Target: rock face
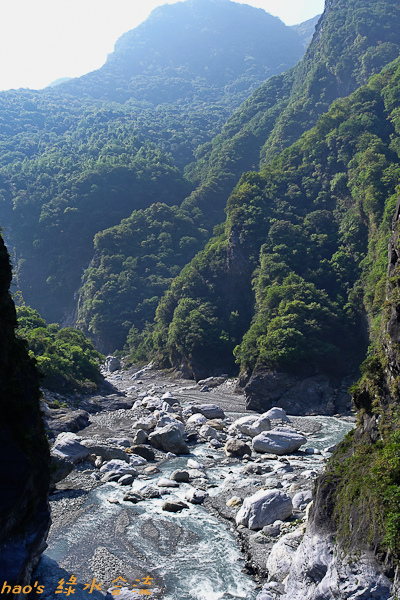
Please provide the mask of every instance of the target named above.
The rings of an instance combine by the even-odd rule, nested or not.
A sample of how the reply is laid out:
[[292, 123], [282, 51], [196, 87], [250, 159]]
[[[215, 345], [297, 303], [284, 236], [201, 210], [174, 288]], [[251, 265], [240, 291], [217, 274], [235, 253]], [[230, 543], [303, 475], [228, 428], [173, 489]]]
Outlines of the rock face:
[[276, 454], [281, 455], [288, 454], [297, 450], [308, 441], [306, 438], [291, 428], [280, 427], [270, 431], [265, 431], [253, 438], [253, 448], [256, 452]]
[[246, 398], [246, 406], [248, 410], [253, 410], [264, 412], [278, 405], [288, 413], [292, 415], [311, 415], [315, 414], [326, 415], [333, 415], [337, 413], [346, 412], [351, 408], [350, 396], [346, 390], [357, 377], [357, 373], [341, 381], [332, 381], [327, 375], [316, 375], [311, 377], [301, 378], [287, 373], [270, 371], [262, 367], [255, 369], [247, 383], [241, 381]]
[[29, 359], [24, 343], [15, 338], [16, 320], [15, 308], [8, 291], [12, 277], [8, 254], [3, 241], [0, 235], [0, 438], [6, 449], [0, 462], [0, 479], [2, 483], [2, 492], [0, 496], [0, 580], [8, 582], [10, 586], [28, 584], [30, 576], [46, 546], [45, 542], [50, 523], [50, 516], [48, 504], [48, 495], [50, 476], [50, 456], [40, 412], [40, 402], [39, 377], [33, 362]]
[[271, 490], [261, 490], [252, 496], [245, 499], [243, 504], [236, 516], [236, 524], [245, 526], [252, 530], [261, 529], [266, 525], [273, 523], [277, 520], [284, 520], [292, 514], [292, 502], [289, 496], [282, 491], [277, 489]]

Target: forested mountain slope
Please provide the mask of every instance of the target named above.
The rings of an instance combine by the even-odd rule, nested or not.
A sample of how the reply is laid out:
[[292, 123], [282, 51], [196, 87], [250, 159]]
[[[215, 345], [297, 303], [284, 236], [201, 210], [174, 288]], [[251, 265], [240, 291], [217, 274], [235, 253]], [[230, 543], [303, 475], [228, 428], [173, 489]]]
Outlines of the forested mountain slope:
[[[284, 71], [301, 57], [304, 50], [296, 32], [262, 10], [224, 0], [209, 1], [193, 0], [158, 8], [144, 24], [121, 37], [102, 70], [39, 92], [24, 90], [4, 92], [0, 95], [0, 223], [13, 254], [16, 279], [26, 302], [38, 310], [47, 321], [74, 321], [75, 293], [80, 285], [82, 273], [93, 256], [93, 238], [96, 233], [130, 216], [133, 210], [145, 208], [156, 202], [178, 206], [194, 187], [183, 177], [182, 168], [193, 160], [193, 151], [215, 135], [232, 112], [267, 76]], [[205, 242], [200, 232], [200, 244], [185, 257], [188, 261]]]
[[325, 382], [310, 380], [311, 388], [321, 387], [317, 403], [326, 407], [329, 395], [332, 403], [344, 401], [334, 389], [360, 360], [367, 343], [366, 329], [360, 325], [367, 314], [372, 338], [377, 327], [385, 297], [387, 243], [396, 199], [395, 189], [399, 179], [400, 127], [400, 61], [395, 62], [348, 98], [336, 101], [315, 127], [258, 173], [245, 173], [227, 204], [227, 219], [224, 227], [178, 276], [157, 309], [157, 324], [154, 338], [160, 357], [176, 366], [184, 365], [197, 376], [216, 369], [233, 371], [233, 349], [240, 368], [251, 407], [266, 408], [277, 400], [295, 410], [305, 410], [305, 390], [302, 406], [295, 407], [296, 385], [307, 377], [326, 375]]
[[202, 156], [189, 168], [190, 178], [199, 186], [183, 204], [185, 208], [196, 207], [202, 211], [204, 222], [214, 225], [220, 221], [220, 215], [229, 194], [243, 172], [258, 168], [296, 140], [304, 132], [311, 128], [336, 98], [346, 96], [368, 81], [369, 77], [378, 72], [389, 62], [399, 56], [400, 42], [398, 34], [400, 23], [400, 7], [397, 0], [334, 0], [326, 2], [326, 8], [317, 26], [313, 39], [302, 60], [293, 68], [281, 75], [271, 78], [253, 93], [228, 120], [221, 133], [202, 149]]
[[[197, 162], [187, 169], [187, 173], [197, 187], [178, 209], [190, 222], [191, 233], [185, 232], [182, 244], [187, 246], [186, 256], [196, 251], [216, 223], [223, 220], [223, 212], [230, 192], [243, 171], [259, 167], [261, 148], [272, 155], [283, 145], [287, 145], [317, 121], [319, 115], [328, 109], [330, 102], [338, 96], [347, 94], [399, 53], [400, 6], [393, 0], [383, 0], [379, 2], [338, 0], [328, 3], [306, 55], [295, 67], [282, 75], [270, 78], [235, 112], [212, 143], [197, 149]], [[78, 317], [79, 326], [96, 338], [105, 352], [122, 346], [122, 340], [132, 326], [129, 345], [133, 348], [150, 345], [147, 323], [151, 323], [154, 309], [163, 290], [168, 287], [168, 280], [184, 263], [184, 256], [180, 250], [182, 229], [174, 226], [172, 218], [157, 219], [157, 231], [148, 224], [153, 221], [150, 210], [133, 214], [132, 220], [100, 233], [95, 239], [95, 258], [87, 271], [81, 294]], [[233, 363], [226, 359], [247, 329], [254, 311], [254, 294], [244, 291], [238, 307], [240, 318], [232, 317], [231, 329], [223, 327], [227, 350], [222, 353], [220, 344], [215, 349], [219, 360], [223, 358], [233, 369]], [[231, 302], [230, 283], [225, 281], [226, 292], [219, 286], [220, 302], [228, 307]], [[135, 357], [144, 357], [146, 349], [142, 347]], [[132, 227], [132, 223], [141, 221], [141, 227]], [[212, 367], [211, 355], [207, 369]], [[145, 335], [139, 338], [144, 327]], [[212, 260], [206, 252], [207, 261]], [[235, 281], [233, 295], [237, 285]]]

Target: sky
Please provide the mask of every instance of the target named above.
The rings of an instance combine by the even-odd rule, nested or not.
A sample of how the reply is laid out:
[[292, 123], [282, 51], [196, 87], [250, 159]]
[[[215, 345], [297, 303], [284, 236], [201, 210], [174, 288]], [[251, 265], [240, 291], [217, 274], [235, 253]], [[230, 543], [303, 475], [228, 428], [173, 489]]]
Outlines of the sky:
[[[112, 52], [116, 40], [124, 33], [134, 28], [146, 19], [152, 10], [159, 5], [174, 3], [178, 0], [80, 0], [0, 0], [0, 90], [24, 88], [41, 89], [57, 79], [65, 77], [77, 77], [101, 67], [106, 60], [108, 54]], [[323, 12], [325, 0], [254, 0], [247, 1], [235, 0], [265, 10], [289, 25], [297, 24]]]

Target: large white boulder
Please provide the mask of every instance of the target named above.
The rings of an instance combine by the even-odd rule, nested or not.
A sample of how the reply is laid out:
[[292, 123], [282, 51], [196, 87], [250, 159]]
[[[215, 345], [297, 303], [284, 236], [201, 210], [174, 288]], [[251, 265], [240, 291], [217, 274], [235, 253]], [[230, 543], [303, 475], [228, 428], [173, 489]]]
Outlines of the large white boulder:
[[263, 414], [267, 417], [272, 420], [273, 419], [279, 419], [283, 421], [290, 422], [290, 420], [287, 416], [285, 411], [282, 408], [278, 407], [273, 407], [265, 413]]
[[69, 460], [71, 462], [76, 463], [86, 458], [90, 452], [85, 446], [81, 444], [81, 438], [72, 432], [65, 432], [58, 435], [51, 452], [55, 456]]
[[298, 433], [294, 429], [287, 427], [278, 427], [270, 431], [264, 431], [253, 438], [253, 450], [262, 453], [268, 453], [280, 455], [288, 454], [296, 451], [308, 441], [304, 436]]
[[259, 434], [263, 431], [267, 431], [271, 429], [270, 420], [264, 414], [259, 416], [257, 415], [251, 415], [242, 417], [233, 422], [228, 429], [228, 433], [232, 434], [239, 433], [252, 437], [254, 437]]
[[194, 414], [193, 414], [188, 418], [187, 423], [192, 425], [199, 426], [203, 425], [207, 422], [207, 418], [202, 414], [200, 413], [196, 413]]
[[287, 494], [280, 490], [276, 489], [270, 490], [261, 490], [255, 494], [245, 499], [243, 505], [238, 512], [236, 516], [236, 524], [245, 526], [252, 530], [259, 529], [278, 520], [284, 520], [290, 516], [293, 508], [291, 499]]

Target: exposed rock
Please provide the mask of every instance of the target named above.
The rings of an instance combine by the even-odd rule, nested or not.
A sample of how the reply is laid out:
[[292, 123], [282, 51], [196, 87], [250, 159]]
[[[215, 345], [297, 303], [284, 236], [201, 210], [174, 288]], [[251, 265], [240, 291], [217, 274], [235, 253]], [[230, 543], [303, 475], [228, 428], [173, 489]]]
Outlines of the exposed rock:
[[60, 481], [66, 477], [74, 468], [73, 462], [62, 456], [55, 454], [51, 455], [51, 464], [50, 468], [51, 476], [51, 485], [53, 486]]
[[158, 498], [162, 495], [160, 491], [156, 486], [152, 485], [146, 485], [141, 488], [140, 488], [136, 491], [144, 498], [149, 499]]
[[265, 453], [271, 453], [279, 455], [289, 454], [298, 450], [301, 446], [307, 442], [306, 438], [291, 428], [280, 427], [269, 431], [265, 431], [253, 438], [253, 448], [256, 452]]
[[117, 357], [113, 356], [107, 356], [105, 360], [105, 368], [107, 372], [112, 373], [116, 371], [121, 369], [121, 365], [120, 361]]
[[162, 510], [172, 512], [179, 512], [184, 509], [188, 509], [189, 507], [187, 504], [182, 501], [178, 500], [168, 500], [164, 502], [162, 506]]
[[222, 431], [226, 428], [226, 423], [221, 419], [212, 419], [207, 421], [207, 425], [217, 430]]
[[236, 524], [245, 526], [251, 529], [260, 529], [266, 525], [273, 523], [277, 520], [283, 520], [289, 517], [292, 513], [292, 502], [289, 496], [276, 488], [275, 490], [261, 490], [252, 496], [245, 498], [243, 505], [236, 516]]
[[205, 379], [201, 380], [200, 380], [196, 383], [201, 387], [206, 386], [209, 388], [213, 388], [218, 386], [225, 382], [228, 376], [224, 375], [223, 376], [215, 377], [209, 377]]
[[175, 454], [189, 454], [189, 450], [185, 442], [184, 442], [180, 428], [174, 424], [170, 424], [160, 429], [157, 428], [154, 432], [150, 434], [148, 439], [149, 443], [155, 447], [163, 450], [166, 452], [172, 452]]
[[49, 416], [46, 415], [45, 422], [48, 428], [55, 437], [60, 433], [65, 432], [77, 432], [83, 429], [89, 425], [89, 413], [84, 410], [70, 410], [66, 408], [61, 409], [51, 409]]
[[224, 447], [225, 454], [230, 457], [242, 457], [247, 454], [247, 455], [251, 455], [251, 449], [249, 445], [242, 441], [234, 438], [229, 438]]
[[300, 527], [300, 528], [283, 536], [273, 547], [267, 561], [267, 566], [269, 579], [281, 582], [285, 579], [289, 572], [294, 554], [301, 542], [304, 535], [304, 527]]
[[243, 501], [240, 497], [236, 496], [234, 496], [227, 500], [226, 505], [229, 507], [238, 507], [242, 506], [243, 502]]
[[217, 431], [213, 428], [206, 424], [205, 424], [203, 425], [202, 425], [199, 431], [200, 436], [206, 439], [217, 439]]
[[149, 466], [144, 469], [144, 473], [147, 475], [152, 475], [156, 474], [160, 472], [160, 469], [157, 467], [153, 465], [152, 465], [150, 466]]
[[60, 456], [61, 458], [65, 458], [71, 462], [76, 463], [86, 458], [91, 453], [85, 446], [80, 443], [81, 439], [75, 433], [66, 432], [58, 435], [51, 451], [52, 455]]
[[137, 503], [143, 500], [144, 499], [142, 495], [136, 492], [131, 491], [127, 493], [126, 493], [123, 498], [124, 501], [128, 501], [133, 503]]
[[291, 565], [285, 586], [285, 592], [279, 600], [318, 600], [322, 599], [331, 600], [338, 598], [344, 598], [348, 600], [389, 600], [392, 596], [392, 583], [382, 572], [381, 568], [374, 559], [372, 553], [360, 553], [353, 559], [334, 544], [334, 536], [323, 533], [318, 534], [310, 530], [306, 534], [297, 550], [292, 557]]
[[170, 479], [164, 478], [160, 478], [159, 480], [158, 478], [157, 485], [160, 487], [176, 488], [179, 487], [179, 483]]
[[189, 474], [187, 471], [183, 470], [176, 470], [171, 473], [170, 478], [171, 480], [179, 482], [189, 482]]
[[147, 460], [141, 456], [135, 454], [131, 454], [130, 456], [129, 463], [133, 466], [142, 466], [147, 463]]
[[206, 423], [207, 421], [206, 417], [202, 414], [200, 413], [197, 413], [193, 414], [188, 418], [187, 423], [193, 425], [198, 425], [200, 426]]
[[141, 429], [146, 431], [150, 431], [151, 430], [156, 426], [157, 422], [156, 418], [152, 415], [148, 417], [143, 417], [139, 419], [135, 422], [133, 423], [132, 428], [133, 430], [137, 430]]
[[312, 498], [312, 494], [311, 490], [306, 490], [308, 491], [303, 491], [296, 493], [292, 500], [293, 506], [295, 509], [304, 510], [309, 503], [311, 502]]
[[258, 367], [254, 371], [244, 389], [247, 409], [265, 412], [279, 404], [282, 409], [292, 415], [309, 415], [313, 414], [330, 415], [347, 411], [350, 403], [350, 395], [345, 391], [357, 376], [357, 374], [351, 374], [343, 381], [331, 381], [327, 375], [317, 375], [310, 377], [299, 377], [282, 372], [271, 371], [264, 367]]
[[148, 440], [148, 436], [146, 432], [142, 429], [138, 429], [134, 434], [132, 440], [133, 445], [141, 444], [145, 444]]
[[118, 484], [123, 485], [129, 485], [133, 482], [134, 478], [135, 477], [131, 474], [126, 474], [124, 475], [118, 479]]
[[224, 419], [225, 415], [224, 411], [218, 406], [214, 404], [203, 404], [195, 407], [198, 412], [202, 414], [208, 419]]
[[130, 449], [132, 453], [138, 455], [142, 457], [148, 461], [152, 461], [155, 459], [155, 455], [153, 450], [152, 449], [142, 445], [132, 445]]
[[204, 491], [199, 489], [191, 488], [186, 492], [185, 497], [186, 500], [193, 504], [202, 504], [208, 495], [208, 493]]
[[138, 472], [130, 465], [121, 460], [115, 459], [109, 461], [103, 465], [100, 469], [101, 473], [113, 472], [118, 473], [121, 475], [127, 474], [131, 474], [137, 476]]
[[118, 459], [129, 463], [129, 457], [123, 448], [119, 446], [110, 444], [96, 440], [89, 439], [84, 437], [81, 441], [81, 445], [85, 447], [90, 453], [99, 456], [104, 460], [109, 461], [107, 460]]
[[119, 446], [121, 446], [129, 448], [132, 444], [132, 440], [128, 438], [124, 437], [125, 438], [108, 438], [104, 441], [108, 444]]
[[255, 415], [250, 415], [239, 418], [235, 421], [229, 426], [228, 431], [229, 434], [241, 433], [247, 436], [253, 437], [259, 434], [263, 431], [267, 431], [271, 429], [270, 419], [263, 415], [259, 416]]
[[271, 420], [276, 420], [278, 419], [283, 421], [290, 422], [290, 420], [287, 416], [286, 413], [282, 408], [278, 407], [272, 407], [272, 408], [268, 410], [265, 414], [265, 416]]
[[195, 460], [190, 458], [187, 462], [187, 467], [190, 469], [202, 469], [205, 467], [201, 463]]

